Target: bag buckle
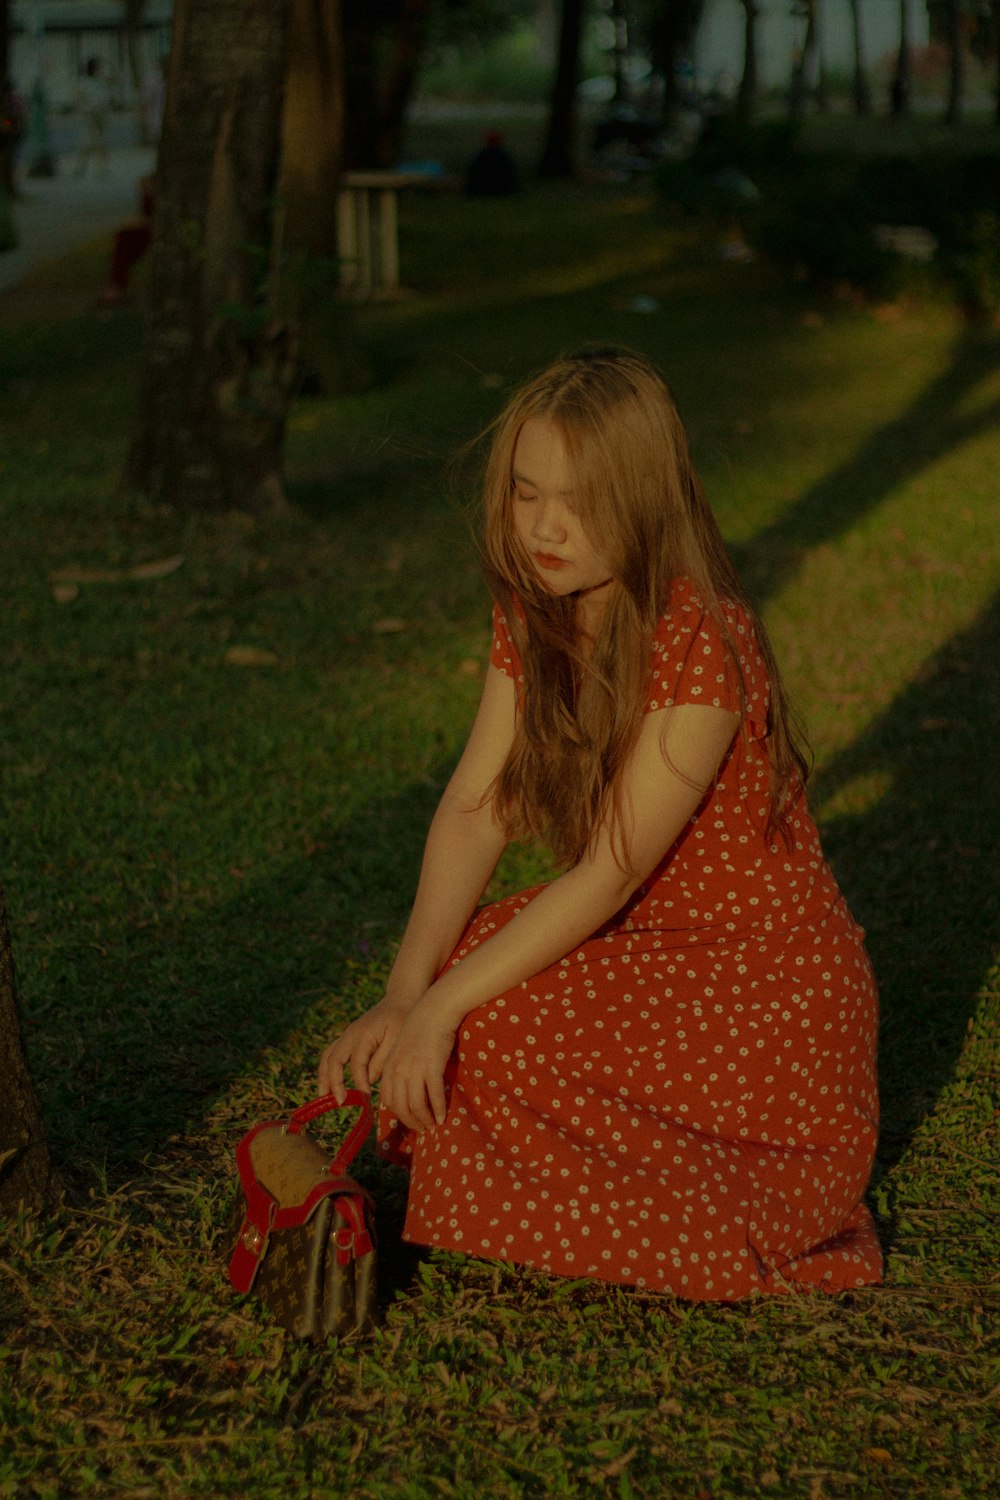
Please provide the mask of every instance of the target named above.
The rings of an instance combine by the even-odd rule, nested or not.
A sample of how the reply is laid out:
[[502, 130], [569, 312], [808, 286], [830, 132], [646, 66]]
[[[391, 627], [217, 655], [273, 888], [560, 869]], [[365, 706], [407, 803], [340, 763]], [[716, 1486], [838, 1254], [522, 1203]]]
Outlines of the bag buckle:
[[239, 1240], [251, 1255], [258, 1256], [265, 1238], [255, 1224], [248, 1220], [245, 1224]]

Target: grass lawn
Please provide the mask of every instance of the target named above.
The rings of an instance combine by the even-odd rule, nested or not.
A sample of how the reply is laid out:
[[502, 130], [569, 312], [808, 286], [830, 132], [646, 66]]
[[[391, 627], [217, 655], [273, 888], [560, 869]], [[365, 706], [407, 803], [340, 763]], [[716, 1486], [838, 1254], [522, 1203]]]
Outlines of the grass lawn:
[[[408, 199], [403, 214], [405, 300], [344, 313], [319, 304], [309, 337], [317, 369], [354, 368], [357, 391], [302, 399], [290, 422], [288, 514], [182, 516], [121, 493], [116, 484], [133, 418], [140, 315], [88, 311], [102, 254], [86, 251], [48, 272], [0, 301], [0, 494], [5, 582], [0, 739], [2, 862], [32, 1065], [72, 1199], [56, 1219], [0, 1228], [0, 1494], [15, 1496], [489, 1497], [596, 1494], [714, 1500], [718, 1497], [976, 1497], [997, 1492], [997, 1106], [1000, 590], [997, 513], [1000, 334], [933, 305], [862, 307], [785, 285], [763, 266], [724, 264], [698, 233], [667, 221], [641, 189], [580, 186], [479, 205], [449, 196]], [[219, 1225], [232, 1184], [231, 1149], [247, 1124], [308, 1098], [320, 1044], [377, 996], [407, 911], [427, 822], [472, 716], [488, 644], [488, 607], [449, 454], [491, 417], [506, 387], [559, 351], [589, 340], [628, 342], [661, 363], [673, 382], [724, 529], [762, 605], [816, 753], [814, 800], [830, 856], [868, 938], [883, 992], [882, 1147], [870, 1197], [888, 1253], [886, 1286], [849, 1295], [696, 1306], [451, 1255], [394, 1252], [405, 1184], [364, 1159], [383, 1219], [385, 1320], [368, 1346], [294, 1347], [224, 1283]], [[546, 869], [541, 855], [520, 849], [504, 860], [495, 888], [513, 889]], [[152, 578], [129, 570], [181, 558]]]

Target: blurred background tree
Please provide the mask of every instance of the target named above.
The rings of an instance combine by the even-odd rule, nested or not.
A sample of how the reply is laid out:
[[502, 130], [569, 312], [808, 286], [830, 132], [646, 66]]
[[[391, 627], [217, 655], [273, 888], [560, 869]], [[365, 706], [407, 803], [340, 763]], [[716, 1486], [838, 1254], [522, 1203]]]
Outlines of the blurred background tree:
[[755, 0], [740, 0], [744, 13], [744, 59], [737, 95], [737, 111], [744, 120], [751, 120], [756, 113], [758, 102], [758, 50], [757, 33], [760, 8]]
[[295, 367], [295, 331], [278, 313], [275, 272], [282, 247], [275, 220], [285, 73], [291, 38], [292, 0], [176, 0], [164, 121], [159, 153], [146, 351], [138, 424], [128, 463], [128, 481], [148, 495], [178, 505], [262, 508], [282, 500], [281, 450]]
[[896, 117], [903, 117], [909, 115], [911, 108], [912, 78], [912, 46], [910, 36], [910, 17], [909, 0], [899, 0], [899, 42], [890, 93], [892, 114]]
[[850, 10], [852, 29], [854, 59], [853, 80], [853, 97], [856, 114], [861, 118], [871, 113], [871, 95], [866, 64], [862, 24], [862, 11], [861, 0], [850, 0]]
[[548, 119], [538, 171], [542, 178], [563, 178], [572, 176], [575, 170], [576, 129], [580, 57], [584, 24], [588, 9], [587, 0], [561, 0], [559, 23], [557, 61], [549, 101]]
[[704, 9], [704, 0], [636, 0], [635, 10], [636, 18], [635, 34], [638, 44], [647, 51], [654, 76], [661, 88], [661, 120], [668, 128], [673, 125], [683, 102], [680, 83], [680, 64], [690, 49]]

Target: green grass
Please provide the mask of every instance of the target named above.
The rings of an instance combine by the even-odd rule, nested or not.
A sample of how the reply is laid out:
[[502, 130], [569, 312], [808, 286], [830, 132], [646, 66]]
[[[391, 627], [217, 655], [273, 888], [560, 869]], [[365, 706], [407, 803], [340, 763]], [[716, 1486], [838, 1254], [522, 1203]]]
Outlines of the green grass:
[[[287, 516], [185, 516], [150, 507], [116, 487], [132, 418], [139, 314], [47, 316], [36, 289], [5, 300], [9, 326], [0, 354], [0, 490], [5, 554], [2, 862], [33, 1068], [71, 1198], [53, 1222], [5, 1224], [0, 1272], [0, 1494], [315, 1497], [578, 1495], [709, 1497], [980, 1497], [996, 1479], [996, 1152], [1000, 800], [992, 767], [1000, 722], [1000, 563], [995, 542], [1000, 336], [936, 306], [875, 309], [816, 298], [755, 266], [728, 266], [637, 192], [575, 187], [495, 205], [415, 196], [403, 208], [405, 300], [358, 311], [353, 323], [365, 390], [301, 401], [291, 420]], [[646, 351], [670, 373], [724, 528], [761, 602], [817, 753], [814, 796], [829, 853], [868, 938], [883, 990], [883, 1139], [871, 1197], [887, 1250], [886, 1286], [849, 1295], [700, 1307], [438, 1253], [422, 1258], [396, 1249], [404, 1180], [364, 1160], [382, 1216], [384, 1322], [367, 1347], [294, 1347], [222, 1281], [219, 1227], [232, 1183], [231, 1149], [247, 1124], [307, 1098], [319, 1045], [376, 996], [406, 915], [428, 818], [470, 721], [488, 641], [488, 612], [462, 502], [445, 481], [447, 455], [488, 420], [508, 385], [561, 349], [592, 339], [623, 341]], [[184, 565], [162, 579], [85, 582], [60, 603], [51, 575], [67, 568], [119, 569], [178, 554]], [[515, 850], [498, 875], [498, 891], [537, 877], [545, 862]], [[318, 365], [344, 319], [319, 308], [312, 332]], [[96, 257], [88, 251], [62, 268], [84, 304]], [[233, 646], [271, 653], [267, 665], [230, 665]], [[657, 298], [658, 313], [632, 311], [637, 292]]]

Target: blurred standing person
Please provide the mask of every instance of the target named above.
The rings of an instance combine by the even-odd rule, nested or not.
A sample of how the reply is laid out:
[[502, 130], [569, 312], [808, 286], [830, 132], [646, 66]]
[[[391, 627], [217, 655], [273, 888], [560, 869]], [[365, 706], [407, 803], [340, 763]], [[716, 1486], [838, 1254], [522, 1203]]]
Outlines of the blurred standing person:
[[0, 103], [0, 185], [11, 197], [16, 191], [15, 176], [18, 152], [27, 128], [27, 108], [24, 100], [16, 88], [11, 77], [4, 80]]
[[152, 241], [153, 223], [155, 208], [156, 177], [149, 173], [139, 179], [139, 198], [137, 215], [117, 228], [113, 241], [108, 284], [98, 300], [98, 307], [107, 308], [118, 306], [127, 300], [130, 275], [134, 266], [146, 253]]
[[158, 143], [161, 133], [166, 91], [165, 77], [167, 59], [162, 57], [146, 73], [143, 79], [140, 92], [141, 124], [143, 144], [154, 145]]
[[91, 158], [95, 158], [102, 175], [106, 175], [109, 167], [108, 134], [108, 118], [111, 106], [110, 87], [103, 73], [101, 58], [90, 57], [78, 81], [77, 102], [83, 124], [83, 137], [76, 175], [82, 177]]

